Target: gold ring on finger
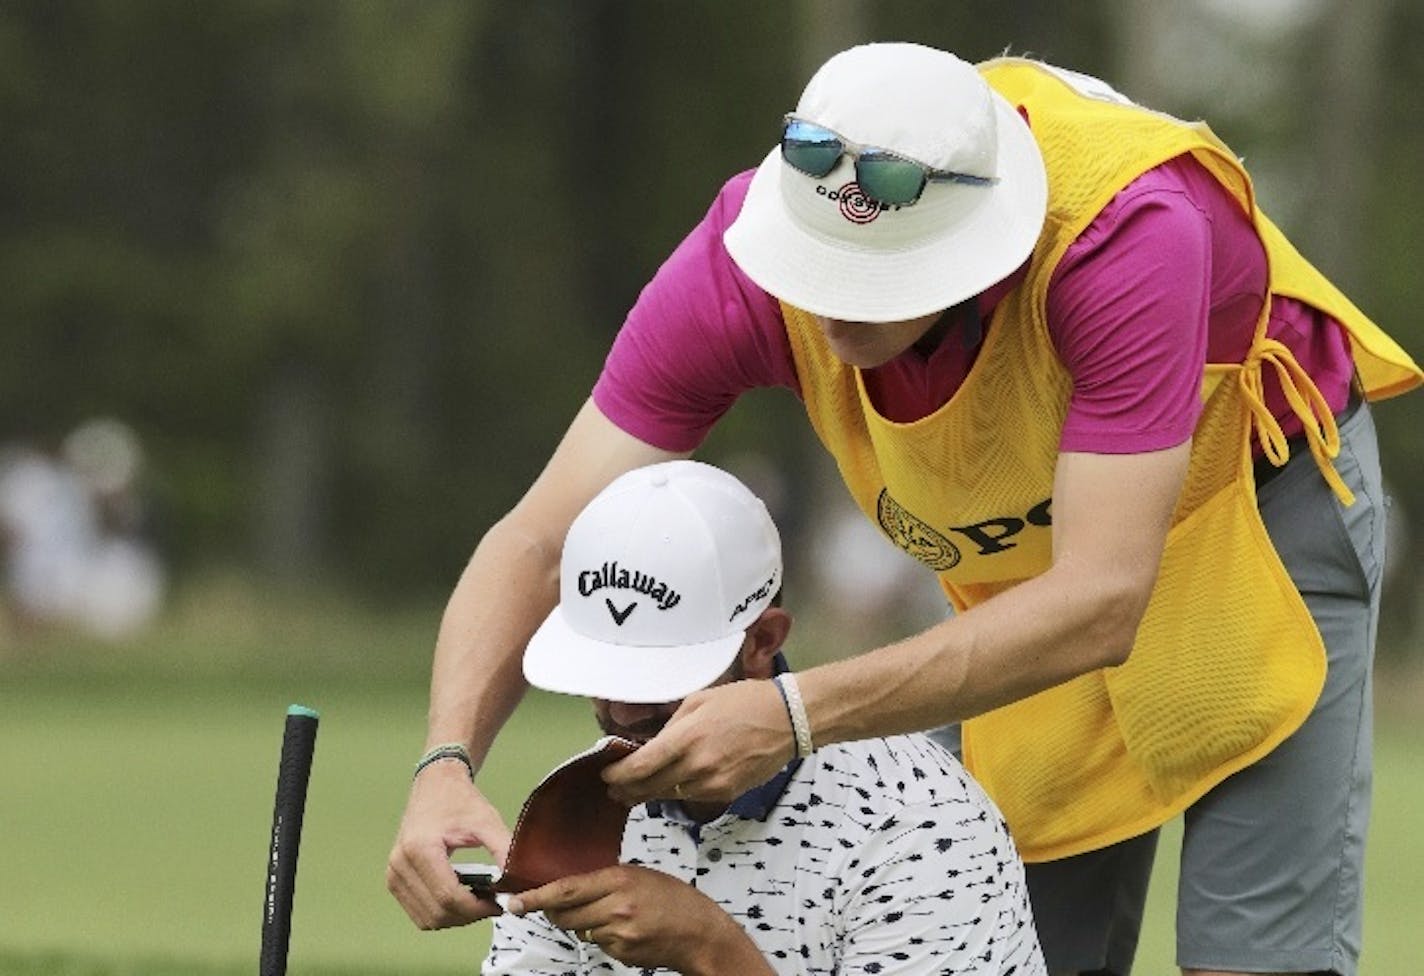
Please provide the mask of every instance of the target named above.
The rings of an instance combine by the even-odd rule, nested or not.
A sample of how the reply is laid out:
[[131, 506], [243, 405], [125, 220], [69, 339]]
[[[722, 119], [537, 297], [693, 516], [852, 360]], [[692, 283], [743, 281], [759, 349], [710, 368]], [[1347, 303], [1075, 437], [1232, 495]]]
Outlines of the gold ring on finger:
[[674, 796], [679, 800], [685, 799], [682, 787], [680, 783], [675, 783], [673, 788]]
[[585, 929], [583, 934], [585, 942], [591, 944], [595, 942], [593, 937], [591, 928]]

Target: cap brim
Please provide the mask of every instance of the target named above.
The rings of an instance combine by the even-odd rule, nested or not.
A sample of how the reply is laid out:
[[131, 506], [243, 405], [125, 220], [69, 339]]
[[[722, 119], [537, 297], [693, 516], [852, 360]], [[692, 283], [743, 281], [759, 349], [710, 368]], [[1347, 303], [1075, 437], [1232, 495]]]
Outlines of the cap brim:
[[730, 667], [746, 637], [741, 631], [713, 641], [675, 646], [633, 646], [596, 641], [577, 632], [569, 625], [560, 607], [555, 608], [532, 637], [523, 656], [523, 669], [526, 680], [535, 687], [549, 691], [627, 703], [661, 703], [677, 701], [714, 683]]
[[[724, 235], [725, 246], [737, 264], [756, 284], [779, 299], [814, 314], [847, 321], [875, 322], [906, 320], [945, 309], [978, 294], [1013, 273], [1030, 254], [1040, 234], [1047, 208], [1047, 182], [1041, 154], [1026, 122], [1004, 98], [993, 93], [998, 137], [998, 182], [983, 190], [988, 197], [960, 220], [913, 246], [878, 249], [853, 245], [808, 231], [790, 212], [780, 192], [783, 169], [779, 147], [771, 151], [754, 174], [742, 210]], [[925, 191], [927, 197], [940, 189], [933, 183]]]

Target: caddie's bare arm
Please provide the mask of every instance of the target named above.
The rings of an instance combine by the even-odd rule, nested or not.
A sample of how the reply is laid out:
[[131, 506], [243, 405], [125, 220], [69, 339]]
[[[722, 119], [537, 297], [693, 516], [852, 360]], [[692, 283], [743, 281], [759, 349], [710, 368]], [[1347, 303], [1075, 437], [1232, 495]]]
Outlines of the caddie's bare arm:
[[[426, 747], [449, 743], [465, 743], [478, 769], [498, 733], [525, 691], [520, 662], [526, 641], [558, 600], [559, 561], [564, 538], [574, 517], [597, 492], [626, 470], [680, 456], [650, 446], [619, 430], [589, 400], [577, 415], [544, 470], [517, 505], [484, 535], [451, 595], [441, 622], [433, 661]], [[477, 899], [457, 883], [449, 866], [449, 853], [456, 848], [484, 846], [502, 863], [509, 840], [508, 827], [471, 781], [463, 763], [451, 760], [429, 765], [415, 778], [387, 868], [387, 886], [419, 928], [438, 928], [462, 924], [497, 913], [494, 903]]]
[[[1048, 571], [902, 642], [799, 673], [799, 682], [816, 745], [921, 730], [972, 717], [1101, 667], [1125, 662], [1155, 582], [1172, 512], [1185, 477], [1190, 444], [1139, 455], [1064, 454], [1059, 459], [1053, 497], [1054, 558]], [[786, 711], [776, 690], [764, 682], [741, 682], [691, 695], [657, 738], [604, 773], [616, 796], [628, 802], [671, 794], [675, 783], [687, 797], [726, 799], [770, 777], [790, 757], [793, 747]]]

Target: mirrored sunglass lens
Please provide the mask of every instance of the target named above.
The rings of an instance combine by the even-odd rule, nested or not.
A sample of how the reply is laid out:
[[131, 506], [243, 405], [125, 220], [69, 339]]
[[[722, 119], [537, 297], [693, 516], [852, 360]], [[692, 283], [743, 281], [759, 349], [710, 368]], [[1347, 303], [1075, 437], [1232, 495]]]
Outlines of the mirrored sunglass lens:
[[800, 121], [790, 121], [785, 127], [782, 140], [782, 152], [786, 162], [806, 174], [815, 177], [824, 176], [832, 170], [843, 153], [844, 147], [837, 135], [824, 128]]
[[888, 204], [907, 204], [917, 199], [923, 189], [926, 177], [921, 167], [909, 161], [886, 156], [877, 157], [867, 153], [862, 155], [857, 164], [857, 181], [862, 191], [872, 198]]

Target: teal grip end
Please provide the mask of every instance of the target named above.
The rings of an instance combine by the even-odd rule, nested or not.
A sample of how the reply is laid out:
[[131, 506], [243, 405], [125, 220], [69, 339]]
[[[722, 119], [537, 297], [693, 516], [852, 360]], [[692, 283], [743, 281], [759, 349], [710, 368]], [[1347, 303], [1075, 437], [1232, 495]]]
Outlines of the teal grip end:
[[288, 716], [301, 716], [315, 719], [319, 719], [319, 712], [306, 706], [295, 704], [288, 706], [287, 713]]

